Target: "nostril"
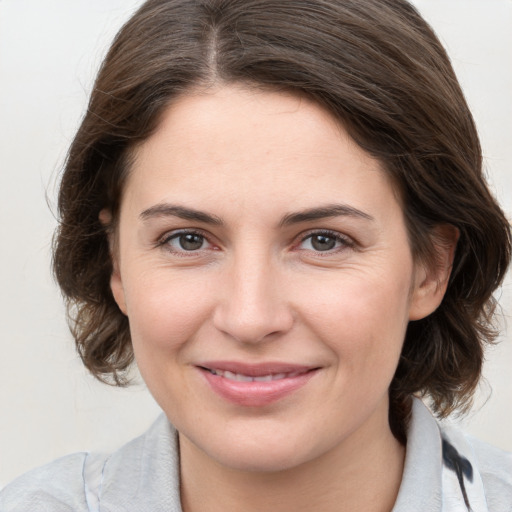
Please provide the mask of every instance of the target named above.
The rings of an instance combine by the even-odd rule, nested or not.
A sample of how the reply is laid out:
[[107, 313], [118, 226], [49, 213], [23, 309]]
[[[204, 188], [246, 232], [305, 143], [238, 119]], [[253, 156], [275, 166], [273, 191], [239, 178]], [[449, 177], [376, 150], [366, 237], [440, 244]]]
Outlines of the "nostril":
[[280, 311], [275, 307], [272, 311], [270, 308], [266, 311], [256, 310], [251, 311], [229, 310], [225, 309], [217, 312], [214, 316], [214, 326], [220, 331], [240, 342], [249, 343], [259, 343], [265, 340], [271, 340], [289, 331], [293, 323], [293, 318], [291, 314], [285, 310]]

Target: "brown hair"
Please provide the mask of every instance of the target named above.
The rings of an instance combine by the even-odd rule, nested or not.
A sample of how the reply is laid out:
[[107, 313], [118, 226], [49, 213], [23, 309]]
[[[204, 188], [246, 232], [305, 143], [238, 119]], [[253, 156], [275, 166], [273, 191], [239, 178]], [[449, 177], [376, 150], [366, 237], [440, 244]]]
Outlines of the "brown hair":
[[460, 233], [452, 274], [444, 300], [433, 314], [409, 325], [399, 366], [390, 388], [390, 420], [395, 435], [402, 440], [412, 393], [430, 396], [435, 411], [442, 416], [468, 405], [480, 377], [484, 344], [493, 340], [491, 321], [494, 308], [492, 294], [503, 278], [510, 259], [510, 230], [505, 217], [488, 190], [482, 172], [481, 150], [474, 122], [448, 58], [437, 37], [413, 7], [402, 0], [148, 0], [118, 33], [97, 77], [86, 114], [70, 148], [59, 194], [60, 223], [54, 246], [54, 272], [68, 302], [71, 328], [83, 363], [99, 379], [125, 385], [126, 372], [133, 358], [128, 321], [115, 304], [109, 284], [112, 269], [106, 229], [98, 220], [101, 209], [111, 210], [114, 230], [124, 181], [129, 170], [129, 150], [156, 130], [160, 114], [174, 97], [200, 85], [239, 82], [281, 90], [291, 90], [312, 98], [338, 118], [359, 145], [380, 160], [393, 179], [401, 196], [414, 257], [435, 264], [432, 228], [438, 224], [452, 224]]

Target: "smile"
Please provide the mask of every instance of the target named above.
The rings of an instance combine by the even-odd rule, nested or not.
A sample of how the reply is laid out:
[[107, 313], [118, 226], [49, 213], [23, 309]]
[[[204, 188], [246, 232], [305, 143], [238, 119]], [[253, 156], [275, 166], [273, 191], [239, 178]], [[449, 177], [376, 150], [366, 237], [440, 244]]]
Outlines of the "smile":
[[239, 382], [266, 382], [288, 378], [292, 378], [307, 372], [303, 371], [299, 371], [288, 373], [280, 373], [257, 376], [244, 375], [244, 374], [227, 371], [218, 370], [214, 369], [206, 369], [213, 374], [220, 376], [227, 379]]
[[247, 365], [242, 363], [226, 362], [219, 362], [196, 366], [205, 379], [210, 390], [223, 399], [237, 406], [252, 407], [263, 407], [277, 402], [294, 393], [307, 384], [312, 377], [317, 374], [321, 368], [277, 363], [273, 363], [254, 365]]

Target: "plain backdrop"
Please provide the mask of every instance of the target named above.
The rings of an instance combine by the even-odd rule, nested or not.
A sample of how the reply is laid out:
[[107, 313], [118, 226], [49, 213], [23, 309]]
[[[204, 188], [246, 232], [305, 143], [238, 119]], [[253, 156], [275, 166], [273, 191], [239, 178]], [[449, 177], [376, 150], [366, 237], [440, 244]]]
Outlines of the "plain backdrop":
[[[58, 179], [67, 148], [84, 110], [95, 72], [115, 32], [141, 2], [137, 0], [0, 0], [0, 414], [0, 486], [24, 471], [70, 452], [85, 450], [112, 450], [143, 431], [156, 417], [159, 410], [141, 383], [127, 389], [114, 389], [98, 383], [81, 367], [66, 325], [61, 297], [50, 275], [50, 250]], [[490, 183], [508, 215], [512, 209], [512, 0], [416, 0], [416, 4], [446, 45], [474, 113], [481, 136]], [[462, 422], [463, 427], [474, 435], [505, 449], [512, 450], [512, 328], [507, 331], [506, 322], [512, 312], [511, 278], [500, 292], [504, 332], [501, 344], [488, 353], [484, 382], [479, 392], [474, 410]]]

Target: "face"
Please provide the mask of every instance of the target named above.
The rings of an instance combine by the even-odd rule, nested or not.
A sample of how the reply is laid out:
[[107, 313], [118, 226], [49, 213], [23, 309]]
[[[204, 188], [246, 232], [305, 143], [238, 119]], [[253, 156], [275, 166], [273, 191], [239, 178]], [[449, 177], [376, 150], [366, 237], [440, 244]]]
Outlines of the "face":
[[181, 441], [195, 447], [202, 456], [234, 469], [269, 470], [288, 469], [389, 432], [387, 391], [398, 362], [408, 320], [430, 314], [439, 301], [424, 272], [413, 263], [401, 206], [392, 186], [378, 162], [360, 149], [326, 111], [305, 99], [282, 93], [256, 91], [233, 86], [181, 97], [168, 108], [157, 131], [136, 150], [134, 164], [123, 195], [116, 244], [115, 270], [110, 284], [121, 310], [128, 315], [136, 360], [147, 386], [180, 434]]

